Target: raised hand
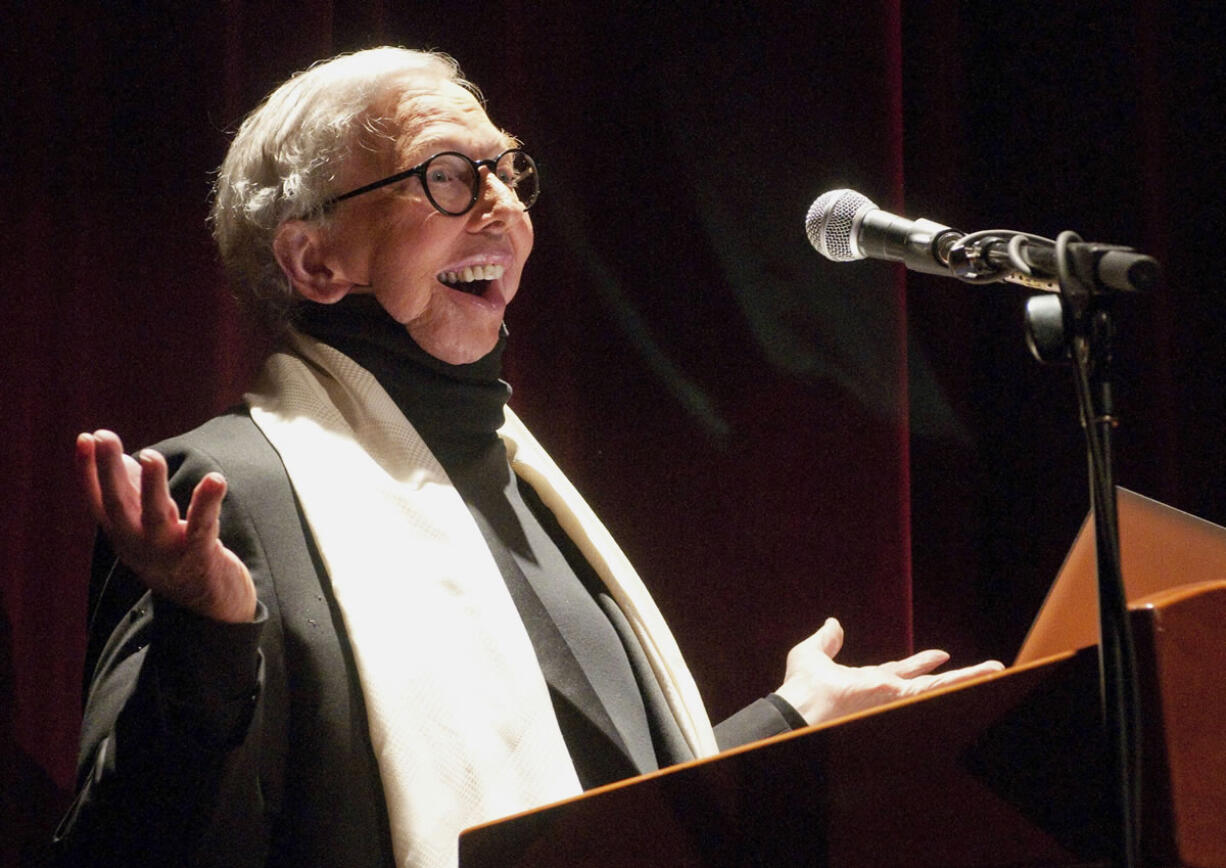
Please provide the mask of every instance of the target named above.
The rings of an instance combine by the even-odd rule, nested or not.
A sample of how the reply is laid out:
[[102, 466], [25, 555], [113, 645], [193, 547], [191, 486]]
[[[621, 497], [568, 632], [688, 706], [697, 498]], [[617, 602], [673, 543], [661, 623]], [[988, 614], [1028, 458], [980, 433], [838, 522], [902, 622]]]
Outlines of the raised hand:
[[184, 519], [169, 492], [166, 459], [154, 450], [142, 450], [136, 460], [124, 454], [121, 439], [108, 430], [79, 434], [76, 444], [76, 464], [80, 482], [91, 513], [108, 537], [117, 555], [152, 592], [202, 616], [229, 622], [251, 621], [256, 609], [256, 592], [249, 572], [240, 559], [219, 540], [219, 515], [227, 484], [221, 474], [209, 473], [195, 487]]
[[930, 674], [950, 659], [946, 651], [926, 650], [901, 660], [866, 667], [850, 667], [835, 663], [834, 658], [842, 647], [844, 633], [838, 621], [831, 618], [815, 633], [795, 646], [788, 654], [784, 684], [775, 692], [787, 701], [811, 724], [833, 719], [935, 689], [960, 683], [1004, 669], [999, 661], [987, 661], [968, 667]]

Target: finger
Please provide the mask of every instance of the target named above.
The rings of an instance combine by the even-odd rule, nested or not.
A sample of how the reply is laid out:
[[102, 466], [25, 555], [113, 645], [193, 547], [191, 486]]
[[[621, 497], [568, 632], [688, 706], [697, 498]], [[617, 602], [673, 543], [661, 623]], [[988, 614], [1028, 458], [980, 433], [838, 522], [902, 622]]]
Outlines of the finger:
[[167, 478], [167, 467], [164, 457], [154, 450], [144, 449], [138, 455], [140, 470], [141, 513], [142, 527], [148, 533], [156, 533], [164, 529], [167, 525], [177, 522], [179, 516], [177, 506], [170, 496]]
[[918, 678], [911, 682], [917, 688], [916, 692], [921, 692], [958, 685], [1001, 670], [1005, 667], [997, 661], [986, 661], [979, 664], [933, 675]]
[[224, 477], [220, 473], [212, 472], [203, 477], [194, 490], [188, 508], [186, 518], [186, 535], [189, 546], [194, 547], [210, 543], [218, 537], [218, 532], [220, 509], [227, 487]]
[[844, 638], [844, 632], [839, 622], [833, 618], [828, 618], [812, 637], [822, 652], [832, 660], [841, 649]]
[[99, 430], [93, 435], [95, 460], [102, 506], [105, 516], [103, 523], [106, 527], [129, 533], [136, 532], [139, 519], [139, 508], [135, 502], [136, 496], [125, 465], [121, 439], [111, 431]]
[[96, 443], [92, 434], [82, 433], [77, 436], [74, 458], [79, 484], [85, 496], [89, 510], [95, 521], [102, 523], [105, 518], [102, 502], [102, 496], [98, 478], [95, 450]]
[[946, 663], [949, 659], [949, 654], [943, 651], [935, 649], [929, 649], [910, 656], [901, 660], [882, 664], [882, 668], [904, 679], [909, 679], [926, 674]]
[[988, 660], [972, 666], [965, 667], [939, 674], [937, 677], [943, 685], [955, 684], [974, 679], [989, 674], [1002, 671], [1005, 667], [1001, 662], [994, 660]]

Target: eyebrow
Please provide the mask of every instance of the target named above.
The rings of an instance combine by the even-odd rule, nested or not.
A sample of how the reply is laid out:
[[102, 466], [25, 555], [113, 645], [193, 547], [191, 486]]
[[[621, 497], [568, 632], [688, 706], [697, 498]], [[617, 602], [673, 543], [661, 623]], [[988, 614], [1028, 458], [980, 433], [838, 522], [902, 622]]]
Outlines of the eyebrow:
[[[449, 136], [436, 134], [432, 136], [428, 134], [413, 141], [409, 150], [410, 153], [417, 152], [420, 157], [419, 162], [440, 151], [455, 150], [464, 153]], [[500, 140], [499, 148], [503, 151], [522, 147], [522, 142], [515, 136], [504, 130], [499, 130]]]

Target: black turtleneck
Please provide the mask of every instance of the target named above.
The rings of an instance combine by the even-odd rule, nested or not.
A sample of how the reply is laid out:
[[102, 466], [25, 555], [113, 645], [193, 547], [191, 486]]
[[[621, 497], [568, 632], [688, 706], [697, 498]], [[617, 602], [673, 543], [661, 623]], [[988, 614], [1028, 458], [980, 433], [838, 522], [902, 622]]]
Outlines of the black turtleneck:
[[[296, 327], [350, 357], [375, 377], [438, 459], [477, 522], [516, 604], [544, 673], [563, 735], [585, 789], [659, 767], [658, 754], [676, 762], [674, 738], [648, 717], [641, 691], [660, 691], [625, 621], [594, 573], [529, 486], [519, 487], [509, 466], [504, 444], [497, 434], [512, 390], [500, 377], [506, 330], [491, 353], [471, 364], [450, 365], [423, 351], [371, 295], [349, 296], [334, 305], [304, 304]], [[633, 766], [609, 741], [593, 718], [626, 737], [621, 742], [634, 759]]]
[[470, 364], [454, 365], [441, 361], [420, 348], [404, 327], [390, 317], [372, 295], [349, 295], [334, 305], [304, 303], [296, 325], [300, 330], [323, 341], [349, 356], [373, 375], [412, 424], [445, 469], [469, 461], [499, 441], [496, 431], [504, 422], [504, 409], [511, 394], [510, 386], [500, 378], [502, 357], [506, 341], [505, 328], [492, 352]]

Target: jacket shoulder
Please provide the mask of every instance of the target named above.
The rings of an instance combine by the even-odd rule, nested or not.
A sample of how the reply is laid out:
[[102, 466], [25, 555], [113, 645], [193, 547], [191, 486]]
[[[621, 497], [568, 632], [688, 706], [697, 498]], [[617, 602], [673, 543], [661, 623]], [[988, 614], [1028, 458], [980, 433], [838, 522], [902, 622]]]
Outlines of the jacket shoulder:
[[252, 474], [277, 474], [285, 479], [285, 472], [278, 455], [243, 406], [211, 419], [194, 429], [150, 446], [166, 457], [174, 489], [176, 477], [186, 476], [194, 477], [192, 483], [211, 470], [218, 470], [228, 477]]

